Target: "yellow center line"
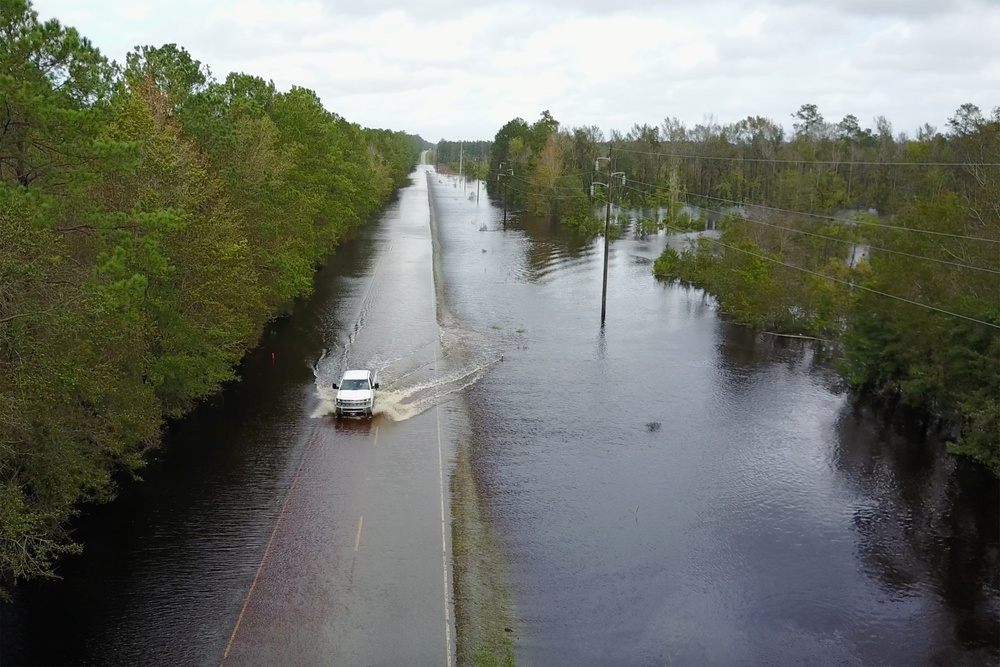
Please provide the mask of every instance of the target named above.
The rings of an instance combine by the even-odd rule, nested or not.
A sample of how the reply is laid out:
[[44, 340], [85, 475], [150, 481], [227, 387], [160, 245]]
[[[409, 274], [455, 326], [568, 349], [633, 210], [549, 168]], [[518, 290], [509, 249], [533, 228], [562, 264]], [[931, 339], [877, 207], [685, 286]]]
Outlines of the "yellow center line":
[[375, 433], [374, 438], [373, 445], [377, 445], [378, 436], [379, 430], [377, 425], [375, 428]]
[[354, 550], [356, 553], [359, 549], [360, 541], [362, 532], [363, 522], [363, 515], [359, 517], [359, 522], [354, 546]]

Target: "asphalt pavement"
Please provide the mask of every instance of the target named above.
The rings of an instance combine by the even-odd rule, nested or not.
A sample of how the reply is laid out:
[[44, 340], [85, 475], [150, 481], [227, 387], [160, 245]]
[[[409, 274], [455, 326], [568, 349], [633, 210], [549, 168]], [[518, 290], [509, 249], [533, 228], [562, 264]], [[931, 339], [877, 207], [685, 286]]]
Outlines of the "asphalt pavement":
[[[223, 657], [222, 664], [453, 665], [455, 637], [451, 599], [449, 513], [446, 469], [449, 449], [447, 429], [442, 430], [440, 407], [435, 405], [414, 416], [396, 421], [383, 411], [370, 420], [338, 420], [310, 405], [299, 430], [308, 439], [260, 564], [249, 587]], [[378, 369], [383, 387], [378, 401], [395, 401], [405, 408], [406, 387], [433, 386], [441, 354], [436, 317], [426, 178], [420, 169], [379, 224], [374, 253], [351, 325], [335, 337], [341, 342], [318, 374], [316, 403], [322, 411], [322, 387], [345, 367]], [[396, 420], [407, 411], [395, 409]]]

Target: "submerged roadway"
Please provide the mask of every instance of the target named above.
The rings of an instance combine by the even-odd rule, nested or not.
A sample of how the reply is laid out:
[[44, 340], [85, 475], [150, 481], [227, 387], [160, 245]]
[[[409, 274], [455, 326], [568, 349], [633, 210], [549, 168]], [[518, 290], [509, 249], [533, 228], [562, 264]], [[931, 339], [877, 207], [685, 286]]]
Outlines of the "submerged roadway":
[[[325, 390], [345, 368], [388, 367], [403, 347], [411, 376], [421, 373], [432, 382], [439, 355], [426, 177], [420, 170], [382, 220], [375, 238], [369, 280], [357, 301], [353, 326], [315, 369], [319, 403], [303, 416], [298, 431], [307, 441], [271, 535], [224, 650], [222, 664], [452, 665], [455, 639], [450, 590], [449, 509], [445, 480], [446, 444], [443, 440], [439, 405], [398, 423], [381, 413], [372, 420], [336, 420], [323, 409], [333, 395]], [[395, 381], [382, 370], [382, 402], [391, 401]], [[393, 341], [407, 341], [393, 350]]]
[[[528, 216], [504, 226], [501, 210], [475, 198], [475, 187], [421, 166], [382, 217], [341, 248], [316, 278], [314, 296], [272, 327], [221, 397], [171, 426], [158, 460], [143, 472], [143, 483], [123, 485], [121, 497], [80, 522], [76, 534], [87, 550], [60, 563], [61, 582], [29, 582], [0, 613], [0, 664], [220, 664], [449, 665], [457, 661], [453, 578], [466, 586], [466, 574], [452, 575], [448, 480], [465, 453], [502, 548], [478, 560], [506, 571], [518, 618], [508, 630], [518, 664], [612, 666], [768, 664], [996, 664], [997, 658], [997, 482], [928, 443], [922, 431], [895, 429], [844, 392], [820, 345], [766, 336], [726, 322], [700, 290], [653, 281], [649, 265], [675, 237], [644, 237], [626, 222], [611, 249], [607, 328], [598, 328], [602, 243]], [[331, 385], [345, 368], [372, 368], [382, 383], [373, 420], [333, 420]], [[457, 494], [450, 499], [458, 517], [467, 507]]]

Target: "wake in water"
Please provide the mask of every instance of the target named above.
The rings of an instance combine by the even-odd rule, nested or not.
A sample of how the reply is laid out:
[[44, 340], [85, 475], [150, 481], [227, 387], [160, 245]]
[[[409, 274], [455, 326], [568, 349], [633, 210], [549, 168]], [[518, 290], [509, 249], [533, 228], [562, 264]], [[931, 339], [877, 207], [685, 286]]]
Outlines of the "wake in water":
[[[490, 367], [500, 360], [503, 342], [474, 331], [451, 326], [440, 328], [440, 339], [398, 357], [369, 360], [367, 367], [375, 370], [380, 386], [376, 396], [375, 413], [396, 422], [415, 417], [451, 395], [471, 386], [487, 373]], [[332, 383], [338, 380], [348, 357], [346, 349], [339, 357], [325, 352], [313, 367], [318, 403], [311, 416], [316, 419], [334, 414], [337, 390], [332, 388]], [[434, 349], [440, 344], [441, 352]]]
[[[502, 352], [513, 340], [505, 340], [511, 335], [495, 331], [488, 334], [470, 329], [450, 313], [443, 290], [439, 243], [433, 242], [433, 265], [436, 315], [440, 340], [424, 344], [393, 358], [369, 358], [363, 361], [349, 361], [358, 335], [363, 328], [365, 318], [371, 304], [370, 288], [363, 301], [356, 325], [339, 355], [323, 354], [313, 367], [319, 403], [311, 417], [318, 418], [334, 414], [336, 391], [331, 386], [351, 362], [357, 368], [369, 368], [375, 371], [380, 388], [377, 392], [374, 413], [395, 421], [404, 421], [422, 413], [451, 395], [471, 386], [486, 374], [491, 366], [500, 361]], [[434, 201], [430, 196], [430, 222], [432, 237], [436, 236]], [[429, 185], [433, 170], [426, 173]]]
[[395, 384], [378, 392], [375, 409], [375, 415], [383, 415], [392, 421], [403, 421], [419, 414], [439, 403], [446, 397], [472, 385], [484, 375], [494, 361], [488, 361], [479, 366], [474, 366], [446, 376], [439, 376], [433, 379], [410, 386], [395, 387]]

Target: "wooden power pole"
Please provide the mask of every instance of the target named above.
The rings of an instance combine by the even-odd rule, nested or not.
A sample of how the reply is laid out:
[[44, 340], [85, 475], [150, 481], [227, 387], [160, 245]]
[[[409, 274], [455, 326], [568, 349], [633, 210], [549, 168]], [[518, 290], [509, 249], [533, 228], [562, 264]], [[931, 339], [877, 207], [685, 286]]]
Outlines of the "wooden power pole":
[[604, 329], [606, 318], [607, 284], [608, 276], [610, 236], [610, 216], [612, 193], [611, 185], [615, 177], [621, 177], [624, 183], [624, 172], [611, 172], [611, 160], [610, 156], [611, 148], [609, 145], [609, 158], [598, 158], [595, 164], [595, 171], [600, 171], [599, 167], [600, 161], [607, 160], [607, 167], [608, 175], [606, 183], [594, 182], [591, 190], [593, 194], [593, 185], [605, 185], [607, 197], [604, 236], [604, 247], [603, 270], [600, 326]]

